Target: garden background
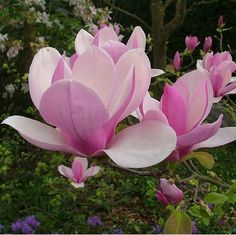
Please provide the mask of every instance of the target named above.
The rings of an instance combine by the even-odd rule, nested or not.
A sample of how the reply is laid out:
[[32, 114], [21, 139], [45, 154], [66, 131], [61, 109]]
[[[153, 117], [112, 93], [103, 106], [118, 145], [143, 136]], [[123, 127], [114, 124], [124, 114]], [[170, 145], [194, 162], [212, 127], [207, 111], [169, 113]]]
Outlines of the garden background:
[[[117, 168], [106, 162], [106, 157], [101, 157], [98, 161], [102, 168], [98, 175], [88, 181], [85, 188], [74, 189], [66, 179], [59, 175], [57, 169], [58, 165], [63, 164], [67, 165], [72, 159], [70, 155], [41, 150], [31, 145], [22, 139], [17, 132], [3, 124], [0, 129], [0, 233], [13, 232], [13, 226], [17, 220], [33, 215], [40, 222], [35, 225], [36, 233], [160, 233], [169, 214], [173, 208], [164, 208], [156, 199], [155, 195], [156, 191], [157, 179], [151, 176], [135, 175]], [[156, 1], [145, 0], [131, 1], [107, 1], [99, 0], [95, 1], [57, 0], [1, 0], [0, 5], [0, 100], [0, 121], [11, 115], [17, 114], [40, 120], [41, 118], [32, 103], [27, 86], [29, 66], [37, 50], [48, 45], [56, 48], [62, 53], [69, 55], [74, 54], [74, 38], [80, 29], [92, 30], [103, 23], [113, 25], [118, 24], [124, 41], [128, 39], [134, 26], [139, 25], [143, 28], [148, 38], [146, 50], [151, 60], [155, 64], [152, 35], [155, 26], [152, 21], [151, 4]], [[213, 38], [212, 51], [220, 51], [220, 45], [218, 40], [217, 23], [219, 15], [223, 16], [226, 30], [223, 34], [223, 50], [230, 50], [232, 57], [236, 58], [236, 1], [226, 1], [222, 0], [210, 1], [187, 1], [186, 16], [183, 21], [170, 36], [167, 41], [167, 55], [166, 60], [167, 66], [161, 69], [167, 69], [166, 77], [172, 81], [177, 77], [170, 72], [170, 65], [176, 51], [184, 51], [185, 47], [184, 40], [187, 35], [196, 35], [201, 42], [193, 55], [194, 63], [199, 56], [205, 37], [209, 36]], [[182, 187], [187, 187], [186, 194], [189, 200], [187, 210], [193, 221], [194, 228], [193, 233], [232, 233], [236, 228], [235, 196], [232, 203], [226, 203], [217, 209], [217, 205], [210, 211], [195, 198], [201, 195], [201, 190], [211, 192], [218, 191], [218, 185], [198, 182], [193, 180]], [[220, 148], [216, 148], [208, 151], [214, 156], [215, 164], [213, 170], [200, 169], [205, 173], [216, 179], [220, 178], [229, 183], [236, 178], [236, 143], [232, 143]], [[235, 107], [236, 95], [229, 100], [225, 100], [222, 105], [216, 107], [208, 119], [213, 119], [220, 111], [225, 114], [224, 125], [236, 126]], [[158, 91], [162, 89], [165, 79], [153, 78], [151, 93], [158, 98]], [[176, 13], [175, 2], [167, 0], [170, 4], [166, 10], [165, 22], [170, 21]], [[182, 176], [187, 176], [188, 170], [181, 165], [176, 164], [170, 171], [181, 172]], [[196, 65], [186, 58], [186, 71]], [[158, 170], [164, 167], [160, 163], [152, 169]], [[126, 121], [119, 126], [126, 125]]]

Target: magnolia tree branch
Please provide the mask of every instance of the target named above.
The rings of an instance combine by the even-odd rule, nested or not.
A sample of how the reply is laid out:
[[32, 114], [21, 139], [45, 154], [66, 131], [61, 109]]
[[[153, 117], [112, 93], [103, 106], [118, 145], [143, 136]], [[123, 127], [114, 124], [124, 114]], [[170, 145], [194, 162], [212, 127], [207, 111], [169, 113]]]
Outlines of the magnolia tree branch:
[[204, 0], [196, 2], [195, 2], [188, 7], [187, 10], [187, 14], [195, 10], [200, 6], [214, 3], [219, 2], [219, 0]]
[[174, 0], [166, 0], [164, 4], [164, 5], [165, 10], [168, 6], [169, 7], [170, 4], [176, 1]]
[[119, 7], [118, 7], [109, 1], [108, 0], [104, 0], [102, 1], [113, 9], [119, 12], [123, 13], [132, 18], [138, 21], [139, 22], [149, 30], [151, 30], [151, 26], [148, 24], [135, 14], [132, 13]]

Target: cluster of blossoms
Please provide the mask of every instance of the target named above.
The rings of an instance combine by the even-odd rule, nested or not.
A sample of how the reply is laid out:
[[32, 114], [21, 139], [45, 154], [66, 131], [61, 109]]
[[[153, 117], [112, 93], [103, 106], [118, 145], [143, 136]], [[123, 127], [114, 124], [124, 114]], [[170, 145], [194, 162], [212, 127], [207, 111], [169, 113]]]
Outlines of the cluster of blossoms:
[[12, 223], [11, 227], [11, 231], [14, 233], [32, 234], [36, 232], [35, 231], [40, 224], [40, 222], [34, 217], [36, 216], [30, 215], [32, 216], [28, 216], [23, 219], [20, 219], [13, 223]]
[[70, 6], [73, 6], [73, 12], [75, 16], [83, 20], [88, 28], [92, 29], [97, 27], [100, 23], [109, 22], [111, 19], [110, 15], [112, 12], [107, 8], [96, 8], [91, 0], [68, 0]]
[[[112, 27], [102, 27], [94, 36], [84, 30], [80, 30], [75, 39], [75, 52], [70, 58], [60, 54], [56, 49], [49, 47], [41, 49], [35, 56], [31, 65], [29, 75], [29, 90], [33, 102], [43, 118], [49, 125], [22, 116], [12, 116], [4, 120], [3, 123], [12, 126], [29, 142], [41, 148], [57, 151], [62, 151], [77, 155], [72, 164], [71, 168], [61, 165], [58, 170], [62, 175], [70, 179], [74, 187], [83, 187], [86, 179], [98, 173], [99, 167], [94, 166], [89, 168], [87, 158], [98, 156], [105, 153], [117, 164], [123, 167], [139, 168], [152, 166], [164, 160], [176, 162], [183, 159], [185, 155], [199, 148], [214, 147], [226, 144], [236, 139], [236, 127], [230, 127], [220, 128], [222, 122], [223, 114], [213, 123], [204, 123], [215, 101], [236, 87], [236, 83], [231, 78], [236, 66], [229, 53], [207, 54], [203, 61], [199, 61], [196, 69], [183, 75], [172, 85], [166, 84], [160, 102], [149, 95], [148, 91], [152, 76], [157, 76], [165, 72], [157, 69], [151, 69], [150, 62], [145, 52], [146, 38], [144, 32], [140, 27], [136, 27], [126, 44], [120, 42], [117, 34]], [[156, 195], [164, 204], [177, 203], [182, 199], [182, 191], [165, 179], [161, 179], [161, 189]], [[115, 132], [117, 124], [131, 114], [139, 119], [139, 123], [124, 129], [118, 133]], [[215, 80], [220, 81], [216, 87]]]

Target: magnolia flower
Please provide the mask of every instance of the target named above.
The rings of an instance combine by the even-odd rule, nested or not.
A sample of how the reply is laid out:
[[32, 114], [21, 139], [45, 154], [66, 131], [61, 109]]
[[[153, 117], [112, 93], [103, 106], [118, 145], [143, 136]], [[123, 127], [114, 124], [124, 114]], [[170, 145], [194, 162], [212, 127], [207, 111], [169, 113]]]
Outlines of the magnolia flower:
[[198, 46], [200, 42], [199, 42], [197, 37], [195, 36], [193, 36], [189, 35], [191, 36], [186, 36], [185, 41], [186, 49], [187, 47], [188, 51], [193, 52], [197, 46]]
[[213, 88], [214, 93], [215, 101], [216, 102], [220, 101], [223, 96], [229, 94], [235, 94], [236, 92], [236, 80], [232, 77], [232, 73], [236, 71], [236, 64], [232, 59], [231, 55], [227, 52], [225, 50], [225, 52], [213, 54], [213, 52], [209, 53], [208, 53], [204, 56], [203, 60], [198, 60], [197, 63], [197, 68], [200, 70], [204, 70], [207, 72], [209, 80], [210, 80]]
[[144, 51], [138, 48], [125, 51], [115, 64], [111, 56], [103, 49], [92, 45], [77, 58], [67, 58], [61, 55], [56, 49], [47, 47], [40, 50], [34, 58], [30, 68], [29, 77], [29, 89], [32, 100], [43, 118], [49, 125], [27, 118], [19, 116], [12, 116], [2, 122], [15, 128], [28, 142], [45, 149], [68, 152], [82, 157], [95, 156], [105, 153], [116, 163], [121, 166], [137, 168], [151, 166], [165, 159], [173, 150], [176, 144], [176, 136], [173, 130], [166, 124], [154, 121], [145, 121], [125, 129], [115, 136], [115, 130], [118, 123], [125, 118], [139, 106], [148, 90], [151, 78], [151, 72], [150, 63]]
[[176, 51], [173, 61], [173, 66], [176, 71], [179, 71], [181, 67], [181, 60], [180, 55], [178, 51]]
[[[97, 33], [93, 36], [85, 30], [81, 29], [78, 33], [75, 40], [75, 46], [76, 52], [75, 57], [82, 55], [85, 51], [94, 46], [101, 48], [107, 52], [111, 57], [115, 64], [122, 55], [126, 52], [131, 49], [138, 48], [145, 50], [146, 42], [146, 37], [144, 32], [141, 27], [137, 26], [134, 29], [131, 35], [126, 44], [120, 42], [119, 38], [117, 34], [117, 28], [115, 32], [113, 27], [104, 26], [104, 27], [97, 31]], [[164, 71], [159, 69], [152, 69], [151, 72], [152, 77], [160, 75], [164, 73]]]
[[236, 127], [220, 128], [222, 121], [223, 115], [220, 115], [217, 121], [211, 124], [205, 124], [203, 122], [210, 112], [213, 102], [213, 93], [211, 84], [205, 71], [195, 70], [184, 75], [177, 80], [178, 81], [171, 86], [166, 84], [160, 103], [156, 100], [147, 95], [145, 96], [144, 100], [137, 113], [140, 120], [156, 120], [168, 124], [175, 130], [177, 137], [177, 143], [176, 148], [168, 158], [169, 161], [177, 161], [193, 150], [204, 147], [216, 147], [236, 140]]
[[224, 23], [223, 17], [221, 14], [218, 19], [218, 24], [217, 25], [218, 29], [222, 29], [225, 24]]
[[84, 183], [88, 178], [93, 176], [97, 174], [100, 170], [100, 167], [96, 166], [95, 166], [88, 168], [88, 161], [86, 158], [76, 157], [75, 157], [72, 164], [72, 167], [70, 168], [63, 165], [60, 165], [58, 168], [58, 172], [59, 170], [60, 174], [66, 177], [71, 180], [71, 184], [76, 188], [80, 187], [84, 187]]
[[203, 50], [204, 52], [208, 52], [210, 49], [212, 45], [212, 37], [210, 36], [206, 37], [205, 38], [204, 45], [203, 46]]
[[165, 178], [161, 178], [160, 181], [160, 190], [156, 192], [156, 197], [159, 202], [165, 206], [169, 204], [176, 204], [180, 203], [180, 202], [183, 198], [183, 194], [182, 190], [179, 189], [175, 184], [171, 183], [166, 179]]

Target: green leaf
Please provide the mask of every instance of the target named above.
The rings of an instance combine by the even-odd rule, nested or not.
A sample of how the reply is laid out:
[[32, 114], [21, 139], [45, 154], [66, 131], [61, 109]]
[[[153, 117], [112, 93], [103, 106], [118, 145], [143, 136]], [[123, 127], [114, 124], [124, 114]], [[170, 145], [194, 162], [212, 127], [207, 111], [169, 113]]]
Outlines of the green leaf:
[[204, 167], [208, 169], [212, 169], [214, 165], [215, 164], [214, 159], [212, 155], [206, 152], [192, 152], [188, 154], [184, 159], [184, 160], [188, 160], [193, 158], [197, 159], [200, 164]]
[[216, 193], [217, 192], [213, 192], [209, 193], [209, 194], [205, 196], [204, 200], [209, 203], [220, 204], [224, 204], [228, 199], [228, 197], [222, 194]]
[[192, 232], [192, 223], [190, 217], [183, 211], [179, 210], [175, 210], [170, 216], [167, 220], [165, 224], [164, 231], [165, 234], [191, 234]]
[[228, 198], [229, 203], [234, 204], [236, 203], [236, 193], [232, 192], [228, 192], [224, 195]]
[[194, 205], [193, 207], [192, 205], [188, 211], [190, 214], [191, 215], [198, 218], [201, 218], [201, 209], [200, 205]]

